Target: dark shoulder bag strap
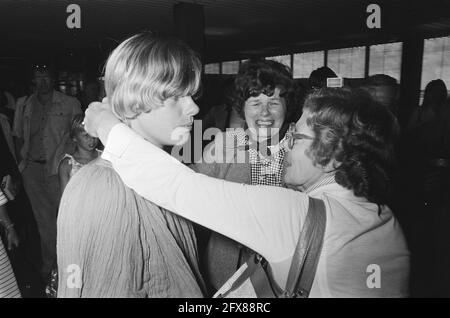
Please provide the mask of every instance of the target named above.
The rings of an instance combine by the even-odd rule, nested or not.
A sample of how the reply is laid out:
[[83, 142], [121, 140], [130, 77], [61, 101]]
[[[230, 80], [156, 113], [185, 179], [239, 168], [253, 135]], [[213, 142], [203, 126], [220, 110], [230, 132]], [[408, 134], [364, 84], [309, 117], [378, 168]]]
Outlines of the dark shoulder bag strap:
[[319, 199], [309, 198], [309, 206], [306, 218], [298, 241], [296, 250], [294, 254], [289, 273], [285, 292], [287, 297], [308, 298], [313, 282], [322, 248], [326, 224], [326, 214], [324, 202]]

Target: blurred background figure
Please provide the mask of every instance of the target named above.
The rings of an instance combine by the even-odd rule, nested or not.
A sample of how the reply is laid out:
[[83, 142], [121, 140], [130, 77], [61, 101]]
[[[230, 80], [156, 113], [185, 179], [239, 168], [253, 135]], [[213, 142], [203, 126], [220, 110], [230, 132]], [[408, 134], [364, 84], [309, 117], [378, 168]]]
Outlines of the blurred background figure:
[[333, 78], [337, 77], [337, 75], [331, 68], [324, 66], [315, 70], [311, 73], [308, 81], [311, 89], [318, 89], [323, 88], [327, 86], [327, 78]]
[[396, 79], [390, 76], [383, 74], [378, 74], [367, 77], [364, 81], [361, 88], [367, 91], [371, 95], [374, 100], [390, 109], [393, 114], [397, 117], [398, 111], [398, 84]]
[[450, 276], [446, 274], [442, 267], [450, 262], [448, 250], [450, 238], [448, 235], [450, 180], [450, 109], [446, 103], [447, 95], [447, 89], [445, 84], [441, 79], [431, 81], [426, 87], [422, 105], [416, 108], [404, 132], [399, 182], [397, 191], [399, 195], [397, 205], [399, 211], [404, 211], [405, 215], [401, 215], [412, 253], [411, 264], [411, 289], [414, 297], [440, 297], [450, 294], [449, 284]]
[[76, 114], [81, 113], [80, 103], [74, 98], [54, 90], [54, 80], [53, 71], [47, 64], [35, 66], [33, 73], [33, 82], [37, 91], [27, 99], [20, 112], [16, 113], [13, 133], [16, 138], [16, 148], [19, 149], [18, 155], [19, 169], [23, 175], [24, 186], [32, 207], [39, 232], [42, 255], [41, 279], [44, 283], [49, 277], [52, 267], [56, 260], [56, 216], [60, 195], [59, 183], [57, 173], [58, 165], [64, 153], [73, 151], [73, 144], [69, 137], [70, 125], [72, 119]]
[[428, 83], [425, 89], [423, 102], [421, 106], [415, 109], [411, 117], [409, 125], [409, 129], [413, 130], [436, 119], [443, 114], [447, 100], [447, 88], [445, 84], [441, 79], [437, 79], [432, 81]]
[[12, 128], [14, 117], [14, 110], [8, 107], [8, 100], [7, 96], [5, 92], [0, 90], [0, 128], [2, 131], [6, 140], [10, 152], [15, 158], [15, 152], [13, 139], [12, 132]]

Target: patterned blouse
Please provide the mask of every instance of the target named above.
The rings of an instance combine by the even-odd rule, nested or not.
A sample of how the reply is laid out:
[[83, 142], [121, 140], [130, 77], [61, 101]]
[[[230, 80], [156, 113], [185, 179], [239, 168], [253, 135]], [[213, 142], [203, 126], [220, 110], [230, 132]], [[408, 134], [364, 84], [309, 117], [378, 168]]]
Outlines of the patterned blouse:
[[[251, 170], [251, 185], [283, 186], [283, 162], [286, 152], [284, 148], [280, 147], [280, 145], [284, 140], [283, 138], [278, 144], [267, 146], [267, 150], [262, 153], [260, 149], [258, 149], [262, 143], [251, 142], [248, 133], [247, 135], [243, 129], [226, 130], [227, 137], [236, 138], [238, 147], [243, 147], [248, 151]], [[263, 153], [267, 153], [267, 157]]]

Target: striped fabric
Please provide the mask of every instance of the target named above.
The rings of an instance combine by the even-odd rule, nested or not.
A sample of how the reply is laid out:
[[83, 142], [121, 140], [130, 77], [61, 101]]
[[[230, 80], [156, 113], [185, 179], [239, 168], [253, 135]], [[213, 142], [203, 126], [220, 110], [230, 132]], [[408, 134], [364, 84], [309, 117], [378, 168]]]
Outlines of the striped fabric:
[[[283, 162], [285, 154], [285, 150], [279, 147], [277, 152], [272, 154], [270, 157], [264, 157], [258, 152], [254, 149], [250, 149], [249, 152], [250, 156], [251, 174], [252, 185], [260, 185], [279, 186], [279, 187], [283, 186]], [[267, 147], [270, 149], [271, 146]]]
[[21, 296], [17, 284], [15, 277], [10, 264], [8, 256], [2, 242], [0, 241], [0, 298], [20, 298]]
[[0, 206], [1, 206], [7, 203], [8, 201], [8, 200], [4, 194], [3, 191], [0, 190]]
[[[9, 259], [1, 239], [0, 240], [0, 298], [19, 298], [21, 297], [14, 274], [11, 267]], [[0, 191], [0, 206], [4, 205], [7, 201], [2, 191]]]
[[313, 191], [323, 186], [331, 184], [336, 183], [334, 174], [333, 174], [326, 177], [319, 182], [315, 183], [305, 190], [305, 193], [308, 194]]

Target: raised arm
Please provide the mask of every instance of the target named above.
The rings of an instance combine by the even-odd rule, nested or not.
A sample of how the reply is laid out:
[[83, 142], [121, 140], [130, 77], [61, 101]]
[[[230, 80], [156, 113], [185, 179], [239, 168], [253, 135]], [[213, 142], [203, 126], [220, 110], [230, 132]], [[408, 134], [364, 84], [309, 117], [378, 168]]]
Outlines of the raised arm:
[[251, 186], [229, 182], [212, 178], [196, 173], [157, 147], [141, 138], [124, 124], [116, 124], [107, 137], [103, 158], [109, 160], [126, 185], [133, 189], [139, 194], [158, 205], [244, 244], [274, 262], [286, 259], [292, 254], [308, 207], [308, 199], [304, 194], [283, 188], [263, 186]]

